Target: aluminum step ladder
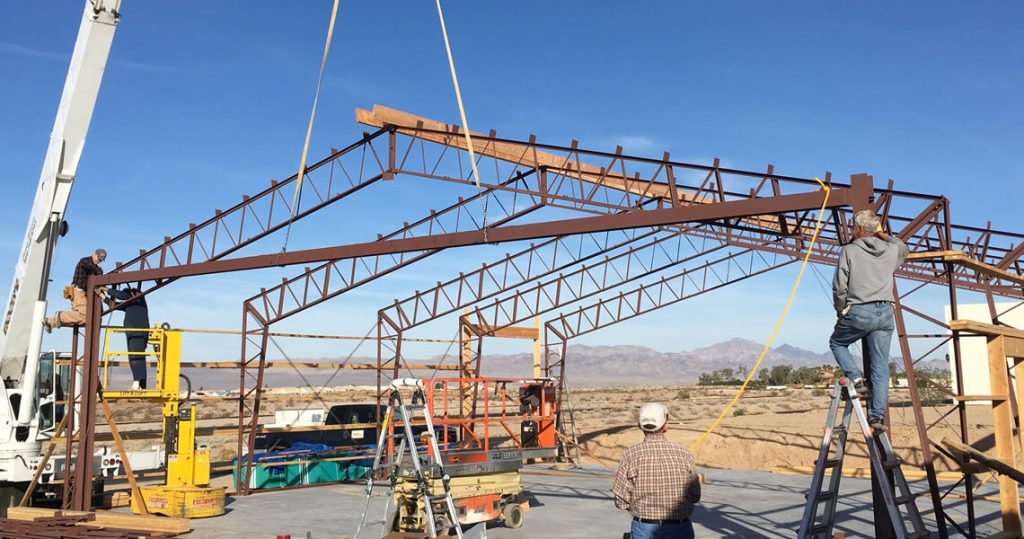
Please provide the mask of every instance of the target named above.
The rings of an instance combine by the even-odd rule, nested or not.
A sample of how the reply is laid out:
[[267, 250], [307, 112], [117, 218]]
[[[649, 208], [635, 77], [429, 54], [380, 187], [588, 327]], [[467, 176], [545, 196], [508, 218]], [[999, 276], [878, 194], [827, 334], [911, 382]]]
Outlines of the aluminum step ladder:
[[[825, 430], [798, 534], [798, 539], [831, 539], [836, 516], [842, 468], [851, 421], [854, 416], [864, 435], [870, 458], [872, 474], [879, 482], [892, 526], [898, 539], [921, 539], [929, 536], [915, 502], [916, 496], [911, 492], [886, 433], [873, 434], [873, 429], [869, 426], [865, 412], [851, 380], [842, 378], [835, 382]], [[840, 400], [845, 403], [840, 424], [836, 423]], [[831, 470], [831, 475], [826, 482], [825, 472]], [[893, 480], [888, 479], [891, 471]]]
[[[403, 471], [408, 471], [406, 460], [411, 461], [417, 484], [417, 493], [423, 504], [429, 537], [438, 537], [439, 533], [449, 534], [449, 529], [439, 530], [438, 522], [435, 517], [434, 504], [442, 503], [448, 525], [460, 539], [463, 537], [449, 483], [451, 478], [445, 473], [430, 412], [426, 404], [421, 380], [411, 379], [400, 379], [392, 382], [388, 406], [381, 424], [373, 465], [367, 476], [365, 504], [353, 539], [359, 539], [360, 535], [366, 528], [377, 526], [381, 528], [380, 538], [389, 533], [399, 515], [393, 513], [394, 490]], [[377, 497], [387, 497], [382, 520], [366, 521], [371, 499]], [[422, 454], [416, 443], [417, 438], [412, 429], [412, 421], [421, 419], [425, 422], [426, 430], [418, 436], [427, 440], [426, 455]], [[432, 496], [429, 486], [431, 477], [441, 479], [444, 493]], [[409, 405], [405, 404], [398, 390], [401, 387], [415, 387]], [[398, 440], [398, 446], [392, 458], [388, 459], [385, 455], [390, 440]], [[395, 427], [396, 434], [388, 434], [391, 422], [402, 424]], [[378, 482], [377, 477], [386, 478], [387, 482]]]

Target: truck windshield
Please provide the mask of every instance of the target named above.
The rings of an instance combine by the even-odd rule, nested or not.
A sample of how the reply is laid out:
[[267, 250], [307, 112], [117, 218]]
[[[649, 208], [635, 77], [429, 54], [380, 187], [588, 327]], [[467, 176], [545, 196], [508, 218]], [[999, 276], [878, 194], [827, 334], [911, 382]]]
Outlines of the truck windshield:
[[[40, 433], [52, 430], [57, 422], [62, 418], [64, 410], [64, 404], [55, 404], [55, 400], [63, 400], [64, 392], [60, 386], [62, 382], [55, 374], [55, 352], [50, 352], [41, 355], [39, 363], [38, 381], [39, 407], [38, 420]], [[51, 398], [56, 393], [55, 398]]]
[[38, 388], [39, 398], [43, 399], [50, 396], [54, 391], [54, 359], [55, 353], [50, 352], [42, 354], [39, 362], [38, 381]]
[[375, 423], [377, 420], [374, 408], [374, 406], [366, 405], [368, 406], [357, 406], [352, 408], [348, 423], [352, 424]]

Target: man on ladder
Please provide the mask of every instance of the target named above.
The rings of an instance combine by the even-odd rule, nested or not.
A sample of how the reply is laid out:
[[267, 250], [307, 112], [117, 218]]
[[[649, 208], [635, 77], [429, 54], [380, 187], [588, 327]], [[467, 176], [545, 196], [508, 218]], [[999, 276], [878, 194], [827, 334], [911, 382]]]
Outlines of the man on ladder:
[[[907, 257], [909, 250], [904, 242], [884, 232], [879, 218], [869, 209], [854, 214], [853, 240], [841, 250], [833, 282], [833, 297], [838, 319], [829, 342], [830, 348], [845, 376], [835, 383], [824, 434], [798, 534], [798, 539], [828, 539], [832, 537], [847, 439], [854, 416], [867, 445], [873, 479], [877, 485], [887, 515], [879, 514], [880, 507], [876, 501], [876, 519], [888, 519], [893, 537], [900, 539], [917, 539], [929, 536], [885, 430], [889, 377], [888, 360], [892, 334], [895, 328], [893, 286], [894, 272]], [[870, 385], [864, 381], [848, 347], [858, 340], [865, 343], [864, 357], [870, 362]], [[836, 422], [840, 401], [845, 401], [841, 422]], [[867, 415], [859, 402], [862, 397], [869, 400]], [[826, 485], [825, 472], [832, 474]]]
[[[884, 432], [889, 380], [888, 360], [892, 334], [894, 330], [893, 297], [893, 274], [910, 252], [904, 242], [885, 233], [877, 216], [869, 209], [854, 214], [853, 241], [842, 248], [833, 281], [833, 299], [838, 318], [829, 342], [830, 349], [844, 374], [851, 380], [859, 396], [869, 398], [868, 423], [875, 432]], [[868, 344], [866, 352], [871, 360], [870, 384], [866, 384], [849, 351], [849, 345], [863, 339]]]

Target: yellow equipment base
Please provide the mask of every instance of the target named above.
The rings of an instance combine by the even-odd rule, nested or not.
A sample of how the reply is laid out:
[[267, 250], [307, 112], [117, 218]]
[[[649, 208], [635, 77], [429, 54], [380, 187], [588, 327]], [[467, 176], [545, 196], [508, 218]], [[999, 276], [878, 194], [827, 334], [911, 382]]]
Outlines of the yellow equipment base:
[[[520, 511], [519, 524], [508, 527], [521, 527], [521, 513], [529, 510], [529, 502], [518, 499], [523, 491], [520, 471], [512, 471], [468, 476], [458, 476], [450, 478], [449, 487], [458, 515], [460, 523], [464, 525], [498, 520], [503, 518], [503, 509], [510, 505], [517, 505]], [[398, 513], [396, 523], [398, 529], [394, 531], [426, 530], [426, 516], [417, 480], [409, 477], [400, 477], [392, 494]], [[444, 494], [443, 482], [435, 477], [427, 480], [428, 489], [432, 497]], [[434, 515], [442, 515], [446, 512], [443, 507], [434, 507]]]
[[[178, 487], [156, 486], [140, 486], [141, 495], [145, 502], [147, 511], [152, 514], [160, 514], [173, 517], [200, 518], [219, 516], [225, 514], [225, 489], [221, 487]], [[133, 496], [131, 504], [132, 511], [137, 514], [141, 513]]]

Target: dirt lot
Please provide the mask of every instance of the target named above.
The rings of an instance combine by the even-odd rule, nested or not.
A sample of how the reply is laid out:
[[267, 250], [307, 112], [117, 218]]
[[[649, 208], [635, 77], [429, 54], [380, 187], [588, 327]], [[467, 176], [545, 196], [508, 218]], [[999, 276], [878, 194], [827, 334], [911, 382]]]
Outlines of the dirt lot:
[[[707, 467], [769, 471], [778, 466], [811, 466], [816, 458], [829, 402], [826, 390], [787, 389], [774, 391], [748, 391], [711, 435], [705, 439], [695, 454], [698, 464]], [[735, 393], [735, 389], [693, 387], [655, 388], [577, 389], [572, 395], [580, 441], [588, 452], [613, 464], [629, 446], [640, 441], [643, 436], [635, 426], [635, 414], [644, 401], [661, 401], [670, 409], [669, 439], [689, 446], [709, 427]], [[920, 446], [907, 390], [893, 390], [891, 396], [892, 443], [905, 462], [921, 465]], [[955, 414], [939, 419], [951, 409], [949, 405], [924, 408], [924, 416], [929, 423], [939, 422], [928, 434], [936, 441], [948, 434], [954, 434]], [[972, 406], [968, 415], [973, 440], [991, 438], [991, 410], [986, 406]], [[869, 466], [863, 442], [851, 436], [854, 443], [849, 449], [847, 466], [864, 467]], [[944, 459], [934, 459], [938, 470], [949, 470], [951, 464]]]

